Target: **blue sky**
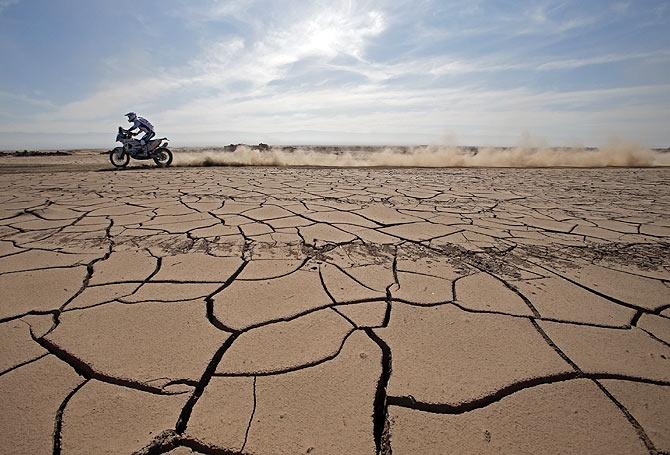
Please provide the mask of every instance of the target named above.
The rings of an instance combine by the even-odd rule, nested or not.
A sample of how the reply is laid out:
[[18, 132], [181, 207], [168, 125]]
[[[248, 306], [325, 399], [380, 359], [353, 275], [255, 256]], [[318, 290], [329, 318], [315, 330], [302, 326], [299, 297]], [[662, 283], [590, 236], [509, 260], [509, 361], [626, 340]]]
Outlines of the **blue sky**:
[[132, 109], [152, 120], [158, 131], [182, 145], [214, 145], [234, 142], [311, 143], [452, 143], [480, 145], [513, 145], [529, 135], [550, 145], [600, 145], [615, 137], [651, 146], [670, 146], [670, 0], [613, 1], [489, 0], [340, 1], [166, 0], [0, 0], [0, 149], [24, 146], [111, 146], [116, 126], [124, 123], [123, 114]]

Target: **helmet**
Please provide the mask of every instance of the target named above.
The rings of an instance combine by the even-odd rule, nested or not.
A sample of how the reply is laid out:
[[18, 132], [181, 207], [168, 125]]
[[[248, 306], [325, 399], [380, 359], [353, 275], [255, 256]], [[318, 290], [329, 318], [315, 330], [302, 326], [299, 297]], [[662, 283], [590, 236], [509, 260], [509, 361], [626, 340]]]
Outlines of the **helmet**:
[[128, 122], [133, 122], [137, 117], [136, 113], [132, 112], [130, 112], [124, 115], [128, 117]]

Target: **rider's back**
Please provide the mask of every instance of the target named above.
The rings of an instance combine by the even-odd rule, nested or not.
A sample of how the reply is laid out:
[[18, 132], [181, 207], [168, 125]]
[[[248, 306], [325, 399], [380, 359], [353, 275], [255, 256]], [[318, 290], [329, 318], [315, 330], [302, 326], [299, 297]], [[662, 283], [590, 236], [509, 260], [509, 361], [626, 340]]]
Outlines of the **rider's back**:
[[142, 117], [137, 117], [135, 120], [135, 127], [139, 127], [150, 131], [154, 131], [154, 128], [152, 124], [146, 119]]

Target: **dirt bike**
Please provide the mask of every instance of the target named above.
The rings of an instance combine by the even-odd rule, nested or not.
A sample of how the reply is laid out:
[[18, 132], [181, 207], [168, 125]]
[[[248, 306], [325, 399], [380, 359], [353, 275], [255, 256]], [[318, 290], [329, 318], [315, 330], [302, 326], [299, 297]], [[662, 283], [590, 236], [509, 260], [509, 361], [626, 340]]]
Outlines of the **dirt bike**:
[[141, 160], [146, 160], [153, 159], [156, 164], [160, 167], [167, 167], [172, 163], [173, 157], [172, 152], [167, 148], [168, 144], [166, 137], [151, 140], [146, 144], [142, 144], [140, 140], [134, 139], [134, 134], [119, 126], [116, 140], [124, 145], [120, 147], [116, 147], [110, 151], [110, 162], [117, 168], [123, 168], [128, 165], [130, 158]]

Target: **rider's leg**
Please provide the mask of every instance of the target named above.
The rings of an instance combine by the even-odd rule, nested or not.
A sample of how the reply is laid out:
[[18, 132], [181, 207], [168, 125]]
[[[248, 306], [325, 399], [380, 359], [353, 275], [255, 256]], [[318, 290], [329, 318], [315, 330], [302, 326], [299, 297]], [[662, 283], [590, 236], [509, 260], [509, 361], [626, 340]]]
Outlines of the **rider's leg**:
[[145, 145], [155, 136], [155, 132], [151, 131], [146, 133], [145, 133], [143, 137], [140, 139], [140, 143], [143, 145]]

